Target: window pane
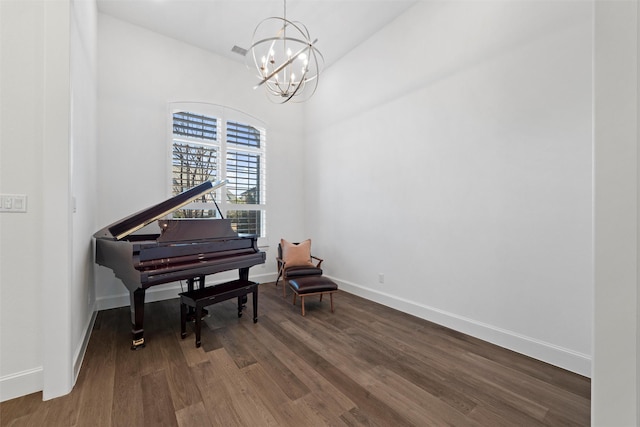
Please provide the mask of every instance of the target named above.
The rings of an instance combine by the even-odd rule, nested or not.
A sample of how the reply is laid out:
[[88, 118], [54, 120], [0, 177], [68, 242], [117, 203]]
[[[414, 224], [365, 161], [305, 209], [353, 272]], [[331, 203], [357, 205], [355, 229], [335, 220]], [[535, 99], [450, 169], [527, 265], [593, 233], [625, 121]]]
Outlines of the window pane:
[[173, 135], [182, 135], [201, 139], [212, 140], [217, 140], [217, 122], [216, 118], [187, 112], [178, 112], [173, 114]]
[[233, 151], [228, 151], [226, 164], [227, 170], [227, 198], [230, 203], [239, 204], [260, 204], [260, 155]]
[[259, 130], [252, 126], [236, 122], [229, 121], [227, 124], [227, 141], [231, 143], [252, 147], [259, 148], [261, 139]]
[[243, 210], [231, 210], [227, 212], [227, 218], [231, 219], [232, 227], [236, 232], [244, 234], [254, 234], [261, 237], [261, 221], [262, 211], [252, 210], [247, 211]]
[[[218, 150], [214, 147], [199, 145], [174, 140], [173, 147], [172, 173], [173, 195], [179, 194], [209, 179], [215, 180], [218, 176], [217, 169], [217, 162]], [[214, 199], [212, 193], [207, 193], [197, 201], [206, 202], [210, 202]]]
[[181, 209], [174, 212], [172, 216], [174, 218], [219, 218], [217, 210], [213, 209]]
[[235, 230], [240, 233], [257, 235], [263, 237], [265, 226], [265, 210], [255, 210], [257, 204], [265, 205], [265, 130], [252, 118], [242, 119], [243, 113], [233, 112], [236, 121], [227, 121], [225, 108], [209, 108], [203, 109], [201, 104], [176, 103], [176, 110], [171, 115], [173, 135], [172, 148], [172, 192], [174, 196], [198, 185], [206, 180], [226, 179], [227, 183], [221, 190], [201, 196], [196, 200], [173, 214], [174, 218], [220, 218], [221, 214], [213, 203], [217, 201], [223, 217], [230, 219]]

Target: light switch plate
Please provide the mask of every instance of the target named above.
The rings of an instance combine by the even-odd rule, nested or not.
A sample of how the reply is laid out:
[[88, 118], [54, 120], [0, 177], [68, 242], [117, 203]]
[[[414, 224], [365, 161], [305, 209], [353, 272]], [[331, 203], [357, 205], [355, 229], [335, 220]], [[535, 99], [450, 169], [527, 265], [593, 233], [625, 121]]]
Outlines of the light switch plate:
[[9, 212], [22, 213], [27, 212], [27, 196], [23, 194], [0, 194], [0, 212]]

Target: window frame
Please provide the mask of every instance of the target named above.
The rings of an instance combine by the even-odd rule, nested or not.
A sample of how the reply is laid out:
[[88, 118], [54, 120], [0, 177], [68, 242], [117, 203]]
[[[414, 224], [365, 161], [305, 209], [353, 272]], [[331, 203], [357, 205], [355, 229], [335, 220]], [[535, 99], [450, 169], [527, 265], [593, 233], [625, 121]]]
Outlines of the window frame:
[[[237, 152], [258, 155], [259, 204], [230, 203], [224, 196], [225, 186], [214, 193], [215, 200], [224, 218], [228, 218], [228, 211], [260, 211], [260, 226], [259, 243], [267, 240], [267, 215], [268, 207], [267, 203], [266, 178], [267, 169], [266, 154], [266, 139], [267, 135], [265, 123], [261, 120], [241, 111], [229, 107], [200, 102], [169, 102], [168, 113], [167, 175], [169, 197], [173, 197], [173, 148], [175, 140], [199, 145], [215, 147], [218, 149], [216, 171], [218, 175], [215, 180], [228, 180], [227, 161], [228, 152]], [[178, 112], [187, 112], [216, 118], [216, 140], [200, 139], [183, 135], [173, 135], [173, 115]], [[235, 122], [252, 127], [258, 130], [260, 134], [259, 148], [227, 141], [227, 122]], [[192, 202], [182, 209], [217, 209], [213, 203]]]

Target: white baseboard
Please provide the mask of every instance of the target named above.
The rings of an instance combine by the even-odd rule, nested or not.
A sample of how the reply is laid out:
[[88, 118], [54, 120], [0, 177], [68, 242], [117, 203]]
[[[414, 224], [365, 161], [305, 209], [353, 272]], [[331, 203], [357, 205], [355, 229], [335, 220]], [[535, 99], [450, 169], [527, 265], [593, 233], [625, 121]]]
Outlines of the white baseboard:
[[545, 342], [471, 319], [385, 293], [332, 277], [330, 278], [340, 285], [340, 289], [353, 294], [415, 316], [455, 330], [553, 365], [587, 377], [591, 377], [591, 356]]
[[88, 323], [85, 328], [83, 338], [75, 353], [74, 357], [73, 374], [73, 383], [75, 386], [82, 364], [89, 342], [94, 325], [96, 320], [97, 314], [97, 310], [95, 310], [95, 303], [94, 305], [94, 309]]
[[[43, 367], [39, 367], [8, 375], [0, 378], [0, 402], [42, 391], [43, 389]], [[73, 384], [75, 385], [89, 341], [91, 334], [98, 312], [94, 310], [90, 319], [84, 331], [84, 335], [82, 341], [76, 350], [73, 361], [73, 375], [74, 373]]]
[[[34, 368], [0, 377], [0, 402], [20, 397], [43, 390], [43, 366]], [[122, 294], [97, 299], [93, 308], [92, 315], [85, 328], [82, 341], [75, 350], [73, 360], [73, 384], [75, 385], [87, 349], [98, 311], [126, 306], [130, 304], [129, 294], [124, 287]], [[146, 292], [146, 302], [151, 302], [175, 298], [181, 290], [179, 282], [159, 289], [150, 288]], [[251, 276], [251, 280], [263, 283], [275, 281], [276, 273], [264, 273]], [[206, 285], [213, 285], [227, 280], [212, 280]]]
[[1, 402], [41, 391], [43, 390], [43, 367], [39, 367], [8, 375], [0, 378], [0, 402]]
[[[591, 376], [591, 360], [590, 356], [513, 332], [428, 306], [332, 277], [329, 277], [339, 284], [341, 290], [376, 302], [486, 341], [587, 377]], [[43, 387], [43, 367], [39, 367], [0, 377], [0, 402], [41, 391]], [[94, 312], [85, 330], [83, 339], [74, 356], [74, 384], [80, 370], [96, 318], [97, 311], [120, 307], [129, 306], [129, 292], [124, 292], [119, 295], [111, 296], [97, 300]], [[146, 302], [151, 302], [175, 298], [182, 289], [178, 283], [161, 289], [148, 288]], [[260, 275], [252, 276], [251, 280], [263, 283], [276, 281], [276, 273], [266, 273]], [[208, 286], [224, 282], [224, 280], [207, 282]]]

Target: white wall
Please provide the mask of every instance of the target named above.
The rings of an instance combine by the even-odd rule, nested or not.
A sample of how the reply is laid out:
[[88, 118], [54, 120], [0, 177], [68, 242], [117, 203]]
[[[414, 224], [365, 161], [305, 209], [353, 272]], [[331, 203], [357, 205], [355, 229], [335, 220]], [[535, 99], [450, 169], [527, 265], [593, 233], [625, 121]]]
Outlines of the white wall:
[[[94, 296], [81, 285], [86, 278], [87, 233], [130, 212], [128, 206], [144, 207], [166, 195], [166, 187], [155, 182], [165, 172], [151, 166], [137, 167], [135, 161], [157, 160], [155, 140], [167, 138], [154, 127], [166, 125], [158, 112], [167, 100], [199, 99], [235, 106], [270, 122], [270, 205], [276, 206], [270, 222], [271, 249], [263, 277], [273, 274], [273, 246], [279, 237], [313, 237], [315, 250], [327, 259], [327, 272], [340, 280], [344, 288], [535, 355], [541, 353], [581, 373], [589, 357], [591, 314], [591, 263], [585, 253], [591, 251], [588, 208], [591, 192], [585, 170], [592, 162], [584, 147], [587, 109], [590, 62], [592, 3], [530, 4], [483, 3], [479, 5], [421, 4], [324, 73], [322, 87], [307, 107], [308, 152], [302, 153], [301, 117], [296, 106], [273, 109], [246, 95], [231, 94], [226, 83], [241, 77], [234, 64], [104, 16], [99, 19], [101, 84], [98, 129], [102, 137], [99, 152], [91, 142], [91, 96], [92, 64], [91, 9], [71, 7], [70, 134], [45, 135], [46, 109], [56, 105], [53, 86], [61, 81], [45, 74], [45, 58], [66, 41], [43, 27], [56, 13], [46, 12], [42, 2], [0, 1], [0, 191], [29, 195], [29, 211], [25, 214], [0, 214], [0, 396], [3, 400], [43, 388], [43, 354], [49, 351], [41, 337], [54, 326], [70, 322], [62, 338], [67, 342], [62, 370], [66, 377], [78, 365]], [[596, 117], [596, 189], [602, 192], [596, 199], [596, 227], [621, 220], [620, 230], [637, 229], [637, 213], [629, 218], [626, 205], [608, 209], [609, 198], [616, 204], [637, 201], [637, 163], [627, 161], [636, 154], [637, 124], [627, 121], [621, 135], [616, 123], [621, 99], [636, 98], [637, 71], [621, 79], [615, 68], [597, 68], [633, 60], [638, 48], [637, 5], [629, 1], [618, 10], [596, 9], [595, 55]], [[596, 281], [593, 376], [593, 425], [637, 425], [638, 379], [634, 343], [638, 343], [637, 280], [629, 253], [637, 257], [637, 241], [627, 248], [600, 230], [596, 238], [596, 275], [617, 270], [617, 256], [608, 257], [606, 243], [625, 261], [623, 281], [613, 282], [604, 275]], [[57, 239], [42, 239], [45, 226], [55, 227], [59, 212], [45, 219], [59, 201], [72, 234], [63, 267], [56, 268], [45, 256]], [[54, 142], [54, 149], [70, 152], [70, 180], [60, 188], [50, 185], [43, 163], [59, 157], [42, 146]], [[125, 289], [103, 273], [97, 284], [103, 305], [115, 302]], [[341, 192], [340, 182], [356, 170], [363, 176], [357, 196]], [[66, 307], [48, 308], [41, 295], [54, 295], [59, 288], [70, 301]], [[90, 191], [95, 172], [90, 172], [92, 149], [98, 158], [99, 190]], [[385, 53], [385, 64], [367, 62], [371, 49]], [[101, 195], [95, 220], [91, 227], [91, 194]], [[399, 74], [403, 75], [373, 92], [368, 85]], [[145, 145], [133, 159], [126, 149], [139, 139]], [[293, 209], [307, 193], [304, 218]], [[117, 114], [117, 105], [126, 106], [136, 120]], [[215, 64], [215, 83], [203, 71], [193, 72]], [[412, 156], [399, 156], [400, 143], [410, 145]], [[140, 118], [152, 122], [137, 133], [135, 122]], [[139, 57], [151, 52], [153, 59], [148, 68]], [[620, 99], [599, 97], [618, 89]], [[285, 112], [287, 125], [269, 111]], [[383, 123], [407, 128], [392, 133]], [[178, 75], [186, 76], [182, 85], [172, 85]], [[385, 273], [385, 284], [377, 283], [379, 271]], [[185, 72], [170, 64], [180, 60]], [[76, 197], [76, 213], [72, 216], [72, 197]], [[363, 209], [359, 200], [367, 200], [371, 208]], [[399, 206], [412, 215], [397, 215]], [[55, 190], [46, 197], [42, 188]]]
[[638, 426], [640, 421], [639, 406], [638, 346], [640, 342], [638, 307], [638, 193], [640, 189], [638, 172], [639, 154], [638, 146], [639, 82], [638, 66], [640, 39], [638, 23], [640, 12], [636, 1], [595, 2], [594, 37], [594, 131], [595, 237], [595, 292], [592, 397], [592, 426]]
[[[91, 270], [90, 235], [88, 230], [94, 230], [95, 154], [95, 60], [96, 11], [94, 2], [73, 2], [60, 0], [55, 2], [41, 1], [0, 1], [2, 53], [1, 58], [2, 122], [0, 192], [27, 194], [28, 213], [0, 214], [1, 241], [0, 246], [0, 288], [1, 292], [0, 399], [4, 400], [41, 390], [44, 400], [65, 394], [71, 390], [80, 366], [91, 325], [93, 309]], [[76, 195], [77, 211], [73, 214], [71, 193]]]
[[42, 182], [43, 102], [44, 47], [43, 42], [44, 28], [43, 5], [36, 2], [4, 2], [0, 3], [0, 71], [0, 98], [1, 102], [0, 127], [0, 192], [27, 194], [27, 213], [0, 213], [0, 305], [0, 391], [2, 400], [42, 389], [42, 339], [42, 316], [41, 292], [42, 271], [34, 266], [43, 264], [43, 255], [38, 249], [41, 243], [42, 222], [45, 214], [40, 187]]
[[[302, 108], [299, 104], [275, 105], [266, 99], [262, 92], [253, 90], [254, 80], [244, 64], [231, 61], [203, 50], [140, 28], [99, 13], [98, 63], [99, 74], [98, 165], [98, 225], [103, 227], [132, 213], [170, 197], [169, 156], [170, 131], [169, 102], [206, 102], [238, 109], [267, 123], [267, 237], [267, 265], [253, 267], [249, 274], [256, 280], [275, 280], [275, 256], [279, 237], [303, 238], [304, 218], [299, 214], [304, 192], [302, 157]], [[128, 291], [110, 269], [99, 266], [96, 281], [98, 309], [129, 305]], [[175, 296], [178, 283], [152, 287], [147, 292], [147, 302]], [[236, 271], [209, 276], [206, 280], [219, 281], [238, 276]]]
[[[339, 281], [344, 289], [481, 338], [589, 376], [593, 299], [592, 258], [591, 103], [592, 4], [585, 2], [479, 2], [421, 2], [327, 70], [307, 112], [307, 188], [315, 189], [306, 200], [309, 234], [316, 238], [319, 255], [326, 259], [325, 272]], [[379, 273], [384, 273], [384, 283], [379, 283]]]

